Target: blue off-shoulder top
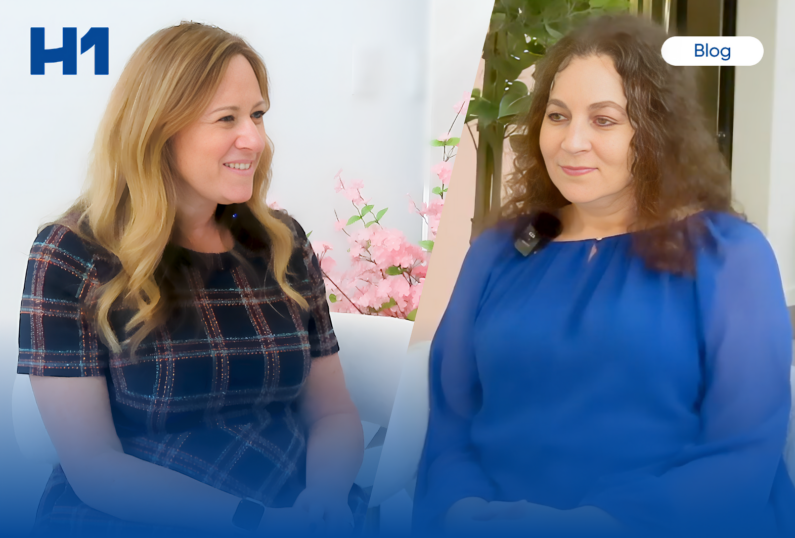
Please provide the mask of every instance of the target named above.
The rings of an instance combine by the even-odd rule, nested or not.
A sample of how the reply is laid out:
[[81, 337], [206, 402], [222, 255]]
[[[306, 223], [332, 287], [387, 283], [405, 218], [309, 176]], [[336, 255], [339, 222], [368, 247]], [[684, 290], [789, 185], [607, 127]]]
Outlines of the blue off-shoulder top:
[[528, 258], [515, 251], [511, 230], [497, 227], [481, 235], [472, 245], [431, 348], [429, 426], [415, 493], [414, 525], [417, 530], [438, 530], [445, 513], [457, 500], [471, 496], [491, 501], [525, 501], [564, 510], [593, 506], [613, 517], [628, 534], [643, 536], [795, 536], [795, 491], [782, 458], [791, 404], [789, 375], [792, 361], [792, 331], [776, 260], [768, 241], [755, 226], [726, 213], [704, 212], [687, 218], [685, 228], [705, 230], [696, 252], [696, 274], [690, 277], [649, 269], [631, 247], [633, 234], [581, 241], [553, 242]]

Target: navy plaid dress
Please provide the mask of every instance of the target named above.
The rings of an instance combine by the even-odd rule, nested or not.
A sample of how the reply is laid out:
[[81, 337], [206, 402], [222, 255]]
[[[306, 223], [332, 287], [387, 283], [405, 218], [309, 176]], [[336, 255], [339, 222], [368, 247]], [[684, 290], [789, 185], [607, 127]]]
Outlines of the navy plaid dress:
[[[223, 253], [199, 253], [169, 244], [164, 255], [170, 270], [185, 285], [174, 289], [171, 299], [175, 306], [165, 323], [148, 335], [137, 350], [134, 362], [125, 351], [115, 355], [99, 338], [85, 303], [94, 289], [111, 278], [119, 268], [118, 259], [84, 241], [62, 224], [49, 226], [37, 236], [29, 257], [20, 317], [18, 374], [57, 376], [105, 376], [115, 427], [125, 453], [179, 472], [236, 496], [254, 498], [271, 507], [289, 507], [305, 486], [306, 441], [295, 403], [309, 372], [312, 358], [333, 354], [339, 349], [330, 319], [321, 272], [304, 230], [290, 217], [284, 219], [295, 231], [295, 247], [288, 271], [288, 282], [310, 303], [308, 312], [286, 297], [268, 270], [268, 261], [236, 240], [234, 250]], [[47, 485], [37, 513], [36, 528], [80, 534], [91, 529], [109, 535], [141, 534], [158, 529], [117, 519], [82, 504], [69, 485], [61, 468], [56, 467]], [[368, 498], [356, 485], [349, 500], [358, 524], [363, 523]], [[124, 336], [123, 326], [134, 312], [118, 306], [111, 311], [110, 320], [117, 335]]]

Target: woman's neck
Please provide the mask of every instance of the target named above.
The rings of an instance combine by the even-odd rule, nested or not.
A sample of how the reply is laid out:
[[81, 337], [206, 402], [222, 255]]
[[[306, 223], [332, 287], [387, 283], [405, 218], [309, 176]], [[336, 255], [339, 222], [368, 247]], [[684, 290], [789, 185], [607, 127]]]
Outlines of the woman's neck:
[[217, 223], [213, 211], [210, 215], [182, 212], [178, 211], [172, 234], [172, 242], [185, 248], [199, 252], [224, 252], [232, 249], [234, 245], [234, 240], [230, 231]]
[[575, 240], [607, 237], [627, 233], [634, 219], [634, 202], [631, 197], [626, 195], [608, 203], [599, 203], [579, 204], [573, 203], [562, 208], [559, 213], [563, 230], [561, 237], [565, 240]]

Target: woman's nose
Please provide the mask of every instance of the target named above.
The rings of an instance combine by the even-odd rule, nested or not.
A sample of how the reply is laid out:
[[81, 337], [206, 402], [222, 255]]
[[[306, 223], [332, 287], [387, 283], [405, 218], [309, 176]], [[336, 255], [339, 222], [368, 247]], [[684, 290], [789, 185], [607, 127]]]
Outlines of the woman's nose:
[[562, 149], [570, 153], [577, 153], [589, 150], [591, 146], [588, 126], [586, 121], [572, 120], [567, 127], [565, 136], [561, 144]]
[[264, 134], [258, 126], [253, 120], [250, 119], [242, 124], [236, 142], [237, 149], [248, 149], [258, 153], [264, 150], [265, 144], [265, 139]]

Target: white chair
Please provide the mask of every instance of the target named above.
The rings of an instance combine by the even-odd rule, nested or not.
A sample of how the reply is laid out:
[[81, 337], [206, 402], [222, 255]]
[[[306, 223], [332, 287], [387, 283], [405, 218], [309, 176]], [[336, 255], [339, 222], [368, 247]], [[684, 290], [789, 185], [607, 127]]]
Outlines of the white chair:
[[795, 364], [791, 369], [791, 373], [790, 377], [792, 389], [792, 396], [793, 402], [791, 411], [788, 435], [784, 453], [785, 460], [791, 480], [795, 483]]
[[410, 531], [412, 507], [416, 474], [424, 444], [428, 421], [429, 409], [428, 362], [431, 343], [426, 341], [412, 345], [407, 353], [381, 455], [371, 497], [371, 506], [380, 506], [380, 526], [382, 534], [406, 535]]
[[[332, 322], [340, 347], [340, 359], [345, 376], [346, 385], [359, 412], [365, 433], [365, 456], [356, 483], [365, 488], [373, 486], [384, 437], [389, 423], [413, 324], [409, 321], [393, 318], [337, 313], [332, 313]], [[377, 506], [371, 502], [370, 507]]]

